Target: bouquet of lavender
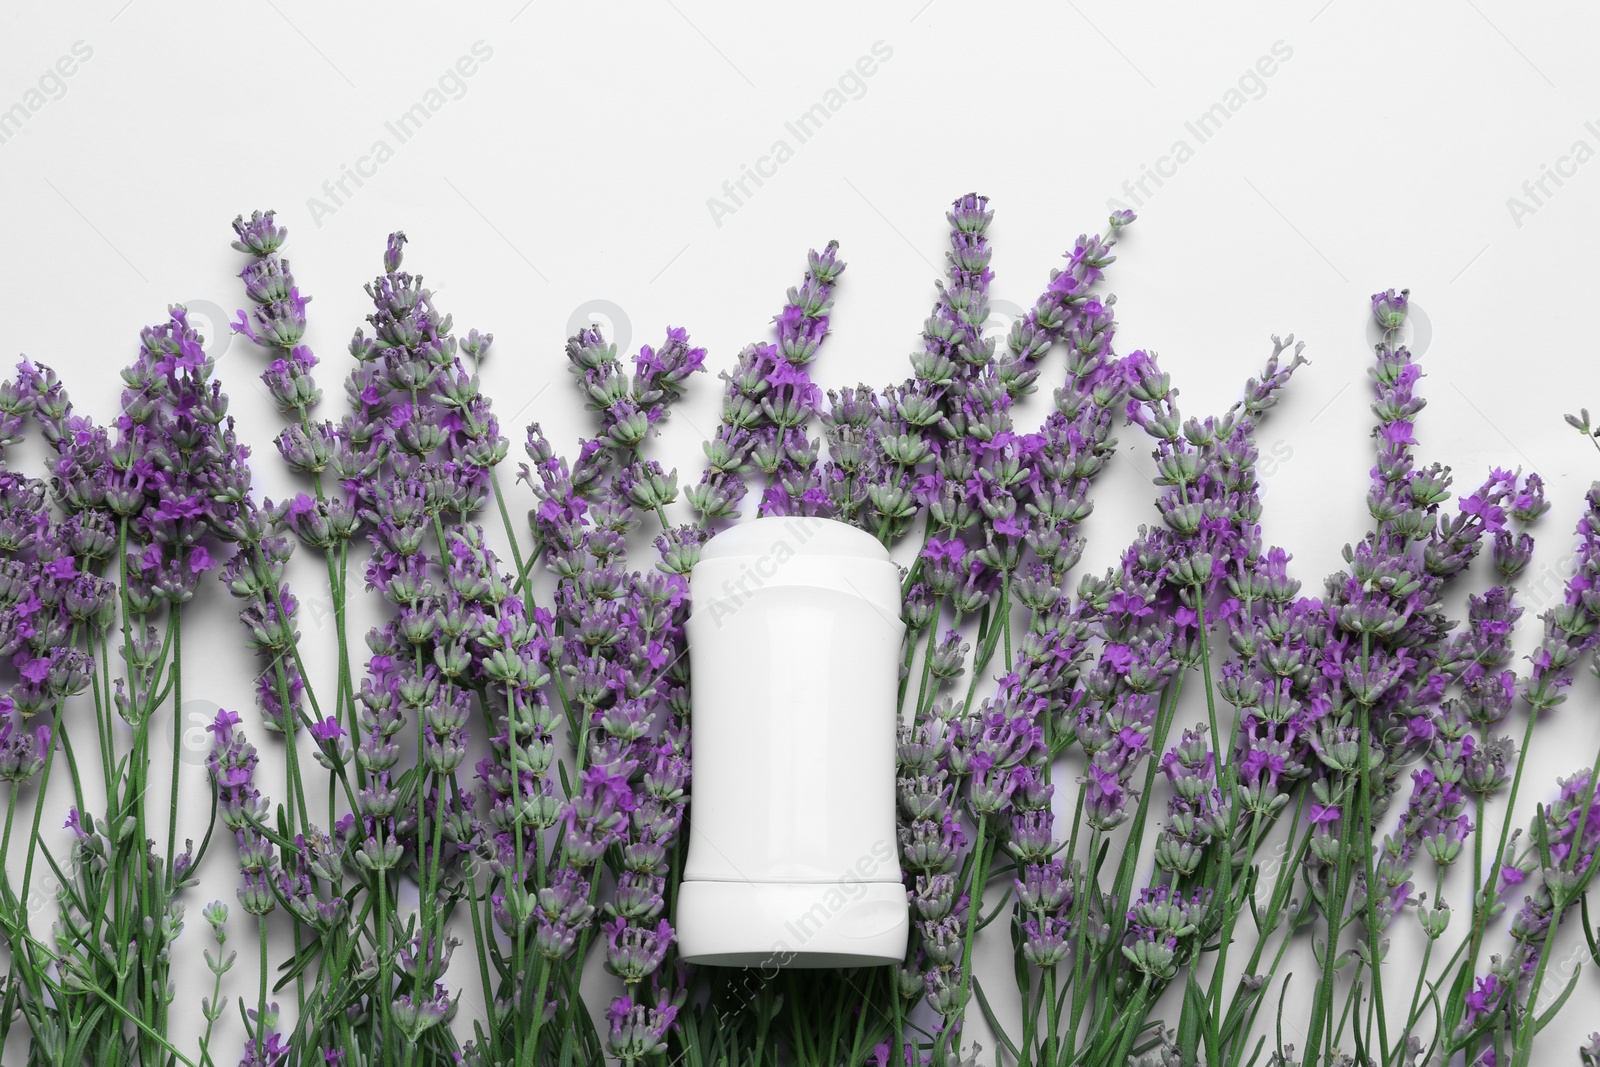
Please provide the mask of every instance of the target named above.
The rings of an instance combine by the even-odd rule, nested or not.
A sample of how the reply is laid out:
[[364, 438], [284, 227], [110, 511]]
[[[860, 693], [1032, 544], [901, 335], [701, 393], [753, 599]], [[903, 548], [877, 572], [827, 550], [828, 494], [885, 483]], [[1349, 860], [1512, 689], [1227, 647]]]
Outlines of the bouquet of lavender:
[[[236, 442], [226, 397], [182, 308], [173, 307], [168, 322], [142, 331], [137, 359], [124, 371], [120, 413], [109, 427], [77, 414], [56, 374], [25, 360], [3, 389], [6, 444], [20, 444], [30, 418], [50, 451], [49, 482], [4, 471], [6, 581], [3, 649], [16, 676], [4, 698], [0, 767], [9, 786], [3, 850], [8, 856], [25, 784], [37, 780], [20, 883], [7, 870], [0, 893], [9, 963], [0, 1018], [0, 1038], [22, 1017], [31, 1038], [30, 1062], [166, 1062], [177, 1055], [168, 1021], [176, 990], [170, 947], [184, 927], [184, 890], [192, 888], [211, 837], [215, 809], [178, 851], [181, 728], [173, 716], [166, 818], [151, 796], [152, 749], [163, 742], [162, 709], [182, 704], [183, 615], [201, 580], [216, 567], [213, 546], [250, 537], [248, 451]], [[41, 838], [46, 790], [65, 769], [71, 799], [51, 816], [72, 833], [68, 852], [52, 851]], [[49, 931], [33, 927], [48, 894], [55, 897], [57, 919]], [[95, 738], [88, 738], [87, 713], [70, 698], [91, 692]], [[220, 937], [227, 908], [212, 904], [204, 914]], [[208, 1004], [205, 1043], [220, 1008]], [[211, 956], [218, 980], [228, 964]]]
[[[1517, 591], [1546, 502], [1539, 476], [1496, 470], [1452, 504], [1452, 472], [1415, 460], [1421, 366], [1401, 344], [1408, 294], [1377, 294], [1371, 526], [1315, 597], [1290, 575], [1290, 553], [1262, 541], [1256, 430], [1306, 360], [1288, 336], [1225, 413], [1188, 417], [1154, 353], [1116, 351], [1115, 297], [1099, 291], [1129, 211], [1075, 242], [1033, 306], [1001, 339], [989, 329], [989, 202], [970, 194], [952, 204], [947, 272], [901, 383], [824, 390], [813, 374], [845, 267], [835, 243], [813, 252], [773, 323], [724, 370], [721, 415], [692, 486], [652, 455], [654, 433], [706, 364], [682, 328], [626, 357], [593, 326], [567, 340], [566, 357], [595, 434], [566, 458], [533, 424], [514, 486], [500, 477], [510, 447], [481, 383], [493, 335], [457, 332], [391, 235], [344, 381], [344, 413], [328, 419], [300, 293], [271, 211], [233, 223], [248, 308], [232, 327], [262, 351], [262, 381], [284, 416], [276, 451], [299, 488], [284, 501], [259, 497], [214, 367], [181, 307], [144, 333], [111, 424], [77, 415], [55, 373], [26, 360], [0, 391], [0, 447], [23, 446], [33, 426], [48, 457], [48, 480], [0, 466], [0, 641], [9, 667], [0, 715], [0, 773], [8, 799], [0, 851], [0, 1043], [30, 1064], [216, 1064], [236, 1005], [241, 1065], [920, 1064], [1522, 1064], [1579, 979], [1549, 970], [1559, 927], [1576, 924], [1600, 964], [1586, 903], [1600, 836], [1600, 757], [1560, 783], [1523, 783], [1534, 722], [1554, 717], [1600, 638], [1600, 482], [1588, 494], [1573, 571], [1526, 672], [1512, 668]], [[686, 578], [710, 534], [750, 513], [831, 517], [870, 532], [904, 562], [898, 843], [913, 932], [900, 966], [825, 973], [688, 967], [677, 958], [672, 920], [692, 791]], [[181, 808], [184, 611], [212, 571], [232, 596], [254, 664], [254, 707], [219, 710], [207, 730], [208, 814]], [[1103, 575], [1076, 576], [1095, 482], [1114, 456], [1119, 422], [1150, 438], [1158, 513]], [[206, 904], [208, 987], [195, 1021], [177, 1013], [173, 948], [205, 859], [230, 873], [256, 959], [236, 969], [227, 904]], [[1452, 623], [1446, 597], [1486, 546], [1496, 578]], [[303, 648], [298, 587], [331, 605], [332, 649]], [[1396, 925], [1415, 921], [1424, 946], [1415, 973], [1384, 967]], [[1023, 403], [1055, 376], [1041, 423], [1019, 426]], [[1010, 972], [985, 968], [979, 942], [1009, 940]], [[1309, 949], [1311, 964], [1290, 994], [1288, 961]], [[349, 629], [371, 619], [359, 663]], [[1521, 744], [1500, 729], [1525, 713]], [[350, 599], [352, 566], [371, 597]]]

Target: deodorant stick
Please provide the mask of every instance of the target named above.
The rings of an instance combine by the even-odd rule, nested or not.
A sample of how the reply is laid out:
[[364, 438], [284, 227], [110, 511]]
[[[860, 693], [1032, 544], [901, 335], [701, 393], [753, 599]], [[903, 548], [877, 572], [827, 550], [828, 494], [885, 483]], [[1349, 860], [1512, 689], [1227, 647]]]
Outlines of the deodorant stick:
[[895, 791], [898, 686], [903, 632], [899, 571], [875, 537], [842, 522], [813, 517], [763, 517], [734, 526], [708, 540], [690, 576], [691, 612], [687, 625], [691, 671], [692, 773], [689, 846], [676, 914], [680, 956], [691, 963], [749, 967], [848, 967], [900, 962], [907, 946], [908, 912], [896, 846]]

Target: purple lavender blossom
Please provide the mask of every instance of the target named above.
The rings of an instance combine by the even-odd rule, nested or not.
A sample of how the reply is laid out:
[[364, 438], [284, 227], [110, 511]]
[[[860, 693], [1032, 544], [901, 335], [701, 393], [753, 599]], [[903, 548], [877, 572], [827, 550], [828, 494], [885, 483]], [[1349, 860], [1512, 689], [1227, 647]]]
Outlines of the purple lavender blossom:
[[699, 483], [685, 491], [685, 497], [702, 525], [734, 516], [747, 489], [743, 473], [755, 450], [762, 449], [770, 457], [768, 485], [793, 483], [798, 492], [783, 488], [782, 496], [763, 501], [763, 514], [803, 514], [820, 502], [813, 493], [810, 502], [801, 503], [812, 486], [795, 480], [795, 469], [802, 470], [815, 458], [810, 446], [789, 441], [790, 432], [802, 426], [818, 408], [822, 396], [806, 370], [827, 334], [833, 287], [846, 266], [837, 256], [838, 242], [830, 242], [821, 253], [811, 251], [803, 284], [789, 291], [787, 303], [775, 319], [777, 343], [751, 345], [742, 352], [733, 371], [721, 375], [727, 384], [722, 418], [707, 451], [708, 465]]
[[614, 1000], [606, 1013], [610, 1028], [607, 1038], [607, 1050], [624, 1065], [633, 1065], [666, 1049], [665, 1036], [672, 1028], [679, 1009], [678, 1005], [670, 1003], [659, 1003], [652, 1007], [634, 1001], [631, 996], [625, 995]]
[[1578, 665], [1589, 657], [1600, 638], [1600, 481], [1589, 489], [1585, 499], [1585, 511], [1577, 526], [1579, 542], [1573, 573], [1566, 585], [1563, 603], [1551, 609], [1543, 616], [1544, 634], [1538, 649], [1531, 658], [1532, 668], [1522, 691], [1523, 697], [1538, 713], [1555, 707], [1566, 699], [1565, 692]]

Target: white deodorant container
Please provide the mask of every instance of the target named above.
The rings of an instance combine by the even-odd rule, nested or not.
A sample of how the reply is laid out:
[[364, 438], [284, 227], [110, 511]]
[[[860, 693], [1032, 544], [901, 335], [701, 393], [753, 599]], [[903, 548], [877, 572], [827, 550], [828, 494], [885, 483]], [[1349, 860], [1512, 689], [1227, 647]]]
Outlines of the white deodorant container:
[[690, 963], [745, 967], [849, 967], [900, 962], [906, 949], [909, 909], [898, 863], [895, 812], [898, 674], [903, 637], [899, 571], [875, 537], [839, 521], [808, 517], [763, 517], [734, 526], [709, 540], [690, 576], [692, 612], [687, 624], [692, 683], [692, 772], [689, 849], [676, 912], [680, 955]]

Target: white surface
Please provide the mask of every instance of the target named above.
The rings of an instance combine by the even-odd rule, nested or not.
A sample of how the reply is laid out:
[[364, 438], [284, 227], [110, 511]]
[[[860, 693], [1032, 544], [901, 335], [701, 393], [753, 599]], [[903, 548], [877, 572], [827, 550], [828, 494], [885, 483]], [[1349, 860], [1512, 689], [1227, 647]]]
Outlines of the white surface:
[[[1382, 5], [1342, 0], [1228, 5], [826, 3], [761, 15], [735, 3], [331, 5], [285, 0], [254, 5], [98, 1], [10, 8], [0, 38], [0, 106], [41, 104], [0, 147], [0, 347], [55, 364], [84, 409], [107, 415], [139, 329], [176, 300], [230, 311], [242, 303], [227, 223], [240, 211], [275, 206], [292, 231], [287, 251], [311, 304], [310, 342], [333, 367], [367, 307], [359, 285], [378, 270], [385, 233], [408, 230], [407, 267], [424, 273], [458, 323], [497, 334], [486, 382], [510, 427], [538, 417], [563, 449], [586, 428], [567, 387], [561, 344], [575, 319], [599, 309], [636, 345], [684, 324], [716, 370], [764, 332], [812, 247], [837, 237], [850, 263], [815, 376], [829, 385], [898, 381], [943, 265], [944, 206], [971, 189], [993, 197], [997, 314], [1030, 304], [1076, 233], [1102, 228], [1108, 200], [1152, 167], [1171, 173], [1146, 197], [1109, 276], [1122, 322], [1117, 347], [1159, 349], [1191, 415], [1220, 411], [1266, 354], [1269, 333], [1295, 331], [1313, 360], [1262, 428], [1266, 536], [1294, 551], [1296, 574], [1314, 588], [1362, 528], [1368, 466], [1365, 301], [1373, 290], [1409, 285], [1430, 326], [1419, 450], [1475, 482], [1490, 463], [1539, 470], [1555, 501], [1525, 585], [1531, 614], [1555, 597], [1581, 493], [1600, 464], [1560, 415], [1600, 399], [1594, 344], [1600, 130], [1600, 72], [1591, 55], [1600, 15], [1579, 4]], [[1144, 444], [1124, 431], [1124, 458], [1098, 484], [1085, 568], [1103, 568], [1151, 512]], [[1524, 813], [1600, 743], [1594, 681], [1585, 677], [1572, 704], [1538, 738]], [[289, 484], [269, 445], [278, 420], [253, 382], [258, 355], [234, 342], [220, 363], [269, 494]], [[237, 632], [221, 624], [194, 636], [187, 693], [199, 704], [248, 702]], [[692, 477], [716, 413], [719, 382], [699, 379], [656, 449]], [[1588, 1031], [1599, 982], [1587, 974], [1568, 1009], [1539, 1042], [1560, 1063]], [[1009, 985], [1004, 935], [983, 939], [978, 972]], [[803, 144], [787, 127], [816, 104], [840, 106]], [[1230, 102], [1240, 105], [1203, 144], [1185, 125]], [[403, 142], [387, 127], [418, 104], [440, 106]], [[195, 973], [206, 935], [195, 909], [181, 948]], [[46, 74], [81, 41], [93, 54], [58, 84]], [[768, 175], [735, 205], [723, 191], [749, 167]], [[369, 173], [336, 204], [324, 190], [349, 168]], [[306, 630], [314, 635], [328, 613], [308, 588]], [[1417, 946], [1397, 932], [1395, 967]], [[241, 964], [231, 992], [254, 987]], [[250, 940], [235, 907], [234, 941]], [[1556, 951], [1575, 959], [1572, 930]]]

